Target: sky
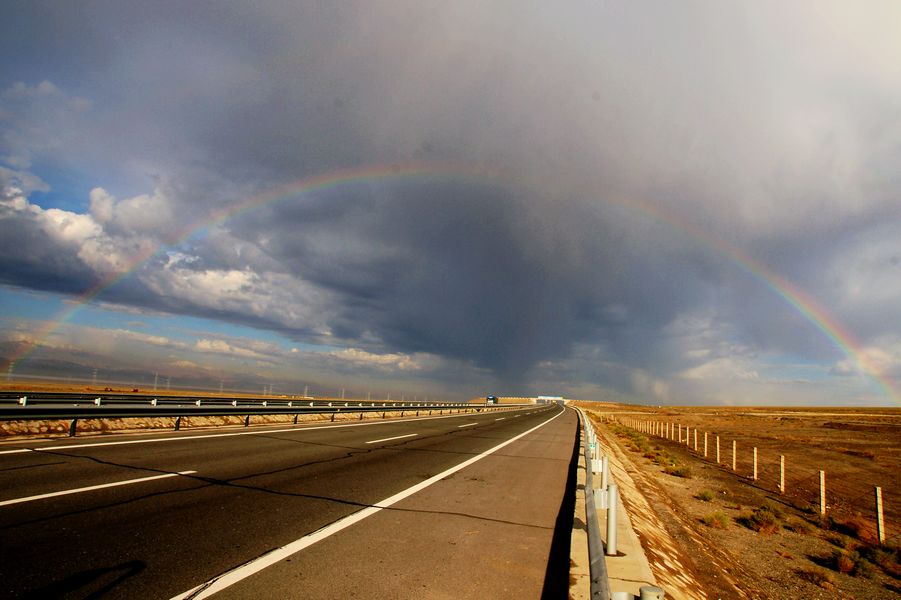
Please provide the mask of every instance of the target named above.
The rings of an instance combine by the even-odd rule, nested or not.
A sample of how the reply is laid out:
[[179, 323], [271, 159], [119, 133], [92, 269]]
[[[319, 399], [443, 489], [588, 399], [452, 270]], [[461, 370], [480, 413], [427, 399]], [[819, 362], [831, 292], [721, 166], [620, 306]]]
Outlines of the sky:
[[200, 387], [265, 393], [456, 399], [484, 396], [550, 395], [654, 404], [901, 406], [901, 4], [894, 2], [482, 2], [324, 2], [9, 2], [0, 21], [0, 365], [7, 380], [36, 376], [152, 387]]

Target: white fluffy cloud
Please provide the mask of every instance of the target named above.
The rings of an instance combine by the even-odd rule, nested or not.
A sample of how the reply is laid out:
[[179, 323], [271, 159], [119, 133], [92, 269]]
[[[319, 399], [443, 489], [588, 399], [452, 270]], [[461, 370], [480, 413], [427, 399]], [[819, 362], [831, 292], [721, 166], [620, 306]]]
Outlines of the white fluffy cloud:
[[342, 361], [345, 361], [360, 366], [385, 370], [413, 371], [423, 369], [421, 362], [417, 358], [404, 354], [395, 353], [383, 354], [377, 354], [353, 348], [349, 348], [343, 350], [331, 352], [329, 355]]

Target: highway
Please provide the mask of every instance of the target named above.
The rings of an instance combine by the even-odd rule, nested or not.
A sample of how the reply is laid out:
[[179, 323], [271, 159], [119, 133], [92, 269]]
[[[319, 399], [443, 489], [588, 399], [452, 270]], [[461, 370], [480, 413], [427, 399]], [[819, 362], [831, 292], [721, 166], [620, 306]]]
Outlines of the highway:
[[406, 598], [565, 597], [569, 544], [562, 547], [558, 517], [565, 521], [578, 424], [575, 412], [558, 406], [535, 406], [517, 411], [311, 425], [236, 428], [7, 443], [0, 445], [0, 591], [3, 597], [16, 598], [300, 598]]

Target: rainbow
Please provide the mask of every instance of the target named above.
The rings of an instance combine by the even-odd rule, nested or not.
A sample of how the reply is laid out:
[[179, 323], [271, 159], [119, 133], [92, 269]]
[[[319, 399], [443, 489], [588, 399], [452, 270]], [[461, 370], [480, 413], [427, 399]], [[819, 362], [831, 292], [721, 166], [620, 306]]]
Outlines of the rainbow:
[[646, 202], [631, 198], [627, 200], [612, 200], [616, 204], [637, 212], [655, 221], [660, 222], [676, 230], [727, 257], [741, 269], [763, 284], [794, 309], [819, 330], [870, 379], [885, 396], [897, 405], [901, 406], [901, 398], [891, 382], [867, 356], [866, 350], [844, 326], [806, 293], [756, 259], [732, 245], [689, 222], [675, 217]]
[[[90, 288], [71, 301], [71, 306], [45, 325], [8, 361], [7, 370], [11, 373], [15, 365], [25, 360], [66, 322], [105, 291], [130, 275], [166, 249], [177, 246], [202, 231], [219, 225], [259, 207], [303, 195], [353, 184], [403, 180], [423, 181], [446, 178], [456, 181], [470, 181], [474, 183], [511, 186], [511, 178], [497, 170], [477, 165], [441, 164], [412, 162], [399, 164], [375, 165], [337, 170], [288, 183], [242, 201], [217, 210], [200, 221], [185, 226], [154, 247], [149, 247], [133, 256], [121, 270], [105, 275]], [[901, 405], [901, 401], [892, 384], [867, 357], [864, 349], [847, 330], [813, 299], [759, 261], [735, 247], [692, 224], [641, 200], [615, 198], [608, 201], [668, 226], [731, 260], [744, 271], [761, 282], [819, 330], [864, 373], [875, 383], [884, 395], [896, 404]]]

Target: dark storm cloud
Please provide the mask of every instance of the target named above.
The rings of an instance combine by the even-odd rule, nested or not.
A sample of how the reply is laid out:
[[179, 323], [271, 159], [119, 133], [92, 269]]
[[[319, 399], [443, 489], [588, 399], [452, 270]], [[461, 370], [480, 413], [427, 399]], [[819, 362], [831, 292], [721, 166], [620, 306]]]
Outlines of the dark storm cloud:
[[[629, 342], [639, 332], [646, 334], [669, 320], [694, 297], [685, 281], [691, 273], [675, 273], [660, 261], [635, 259], [648, 245], [636, 246], [598, 215], [577, 203], [558, 203], [550, 213], [529, 191], [474, 185], [409, 183], [372, 190], [362, 185], [272, 206], [262, 215], [251, 215], [231, 225], [231, 234], [255, 247], [266, 246], [266, 255], [302, 279], [332, 292], [342, 303], [328, 324], [339, 339], [362, 340], [372, 336], [404, 352], [427, 352], [471, 361], [509, 376], [522, 373], [540, 359], [565, 355], [573, 343], [606, 338], [616, 342], [620, 352], [637, 361], [651, 349], [641, 341]], [[625, 323], [614, 306], [627, 306], [641, 314], [646, 331]], [[653, 286], [644, 283], [649, 274], [660, 276]]]

